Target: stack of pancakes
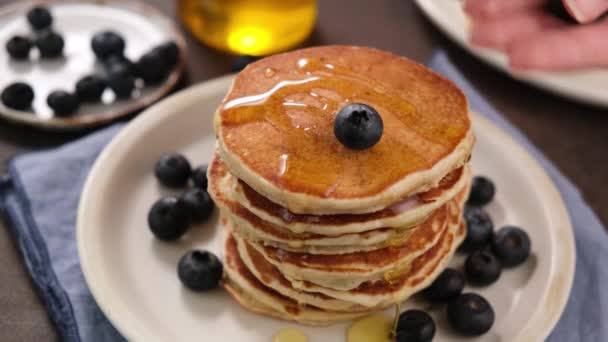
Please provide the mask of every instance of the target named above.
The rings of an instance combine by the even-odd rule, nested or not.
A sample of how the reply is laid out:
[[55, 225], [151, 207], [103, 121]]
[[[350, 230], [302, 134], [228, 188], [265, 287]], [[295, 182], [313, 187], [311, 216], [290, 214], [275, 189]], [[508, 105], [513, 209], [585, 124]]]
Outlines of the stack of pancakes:
[[[374, 49], [348, 46], [326, 46], [271, 56], [250, 65], [237, 76], [230, 91], [217, 111], [214, 121], [218, 144], [217, 151], [208, 169], [209, 192], [221, 211], [220, 221], [226, 232], [224, 244], [225, 288], [245, 307], [259, 313], [312, 325], [323, 325], [360, 316], [401, 302], [428, 285], [446, 266], [465, 233], [461, 212], [468, 194], [470, 171], [467, 164], [474, 141], [465, 97], [452, 83], [422, 66], [400, 57]], [[377, 109], [384, 123], [384, 132], [379, 142], [367, 150], [353, 150], [341, 144], [334, 135], [334, 120], [337, 112], [349, 103], [365, 103]]]

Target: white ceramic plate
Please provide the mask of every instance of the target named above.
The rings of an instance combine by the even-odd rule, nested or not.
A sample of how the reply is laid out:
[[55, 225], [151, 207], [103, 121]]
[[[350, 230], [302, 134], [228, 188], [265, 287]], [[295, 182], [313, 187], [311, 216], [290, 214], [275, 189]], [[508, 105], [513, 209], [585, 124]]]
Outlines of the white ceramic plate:
[[[186, 46], [184, 38], [170, 19], [152, 7], [136, 0], [75, 1], [71, 0], [46, 1], [54, 17], [53, 28], [63, 36], [65, 43], [63, 58], [45, 60], [37, 58], [37, 51], [32, 51], [29, 61], [16, 61], [11, 59], [5, 49], [5, 43], [16, 34], [34, 37], [25, 16], [27, 12], [37, 1], [23, 1], [0, 8], [0, 91], [13, 81], [24, 81], [31, 85], [35, 93], [33, 105], [34, 113], [17, 111], [6, 107], [0, 102], [0, 117], [14, 121], [49, 129], [70, 129], [102, 124], [121, 117], [144, 107], [156, 101], [166, 94], [174, 87], [185, 67], [186, 59]], [[90, 46], [91, 38], [96, 32], [110, 29], [122, 34], [126, 42], [125, 55], [133, 61], [158, 44], [171, 40], [177, 42], [181, 52], [178, 64], [162, 84], [138, 89], [132, 99], [115, 101], [113, 93], [108, 89], [103, 95], [103, 104], [83, 104], [74, 116], [66, 118], [55, 117], [46, 102], [47, 95], [52, 91], [57, 89], [73, 91], [76, 83], [80, 78], [92, 73], [101, 74], [103, 69], [97, 62]]]
[[[195, 164], [208, 163], [215, 147], [211, 116], [230, 86], [231, 78], [226, 77], [195, 86], [172, 96], [147, 110], [122, 130], [102, 153], [91, 172], [82, 195], [78, 217], [78, 249], [85, 278], [98, 303], [111, 321], [129, 339], [135, 341], [271, 341], [271, 335], [282, 328], [298, 325], [252, 314], [241, 307], [221, 289], [207, 293], [194, 293], [183, 288], [176, 275], [176, 263], [186, 251], [194, 247], [212, 250], [221, 256], [216, 216], [207, 224], [192, 228], [187, 237], [176, 243], [158, 242], [149, 231], [146, 222], [147, 212], [156, 199], [169, 192], [159, 186], [153, 175], [153, 165], [162, 152], [181, 151]], [[551, 182], [533, 159], [507, 135], [484, 119], [474, 114], [474, 126], [478, 138], [473, 160], [475, 172], [490, 176], [497, 184], [497, 198], [487, 207], [497, 227], [508, 223], [523, 226], [531, 236], [533, 254], [525, 264], [517, 269], [505, 271], [497, 283], [487, 288], [473, 290], [482, 294], [492, 303], [496, 312], [496, 323], [490, 332], [477, 340], [496, 341], [540, 341], [550, 332], [566, 304], [574, 273], [574, 245], [569, 218], [559, 195]], [[299, 327], [313, 341], [343, 341], [349, 323], [345, 323], [326, 328]], [[436, 340], [462, 340], [450, 332], [441, 310], [432, 310], [439, 326]], [[464, 262], [459, 256], [452, 264], [457, 267]], [[412, 300], [406, 306], [425, 305]]]
[[580, 101], [608, 108], [608, 69], [604, 68], [590, 69], [578, 71], [556, 72], [537, 72], [515, 73], [509, 69], [506, 55], [496, 51], [472, 46], [468, 41], [469, 31], [469, 22], [463, 9], [464, 0], [416, 0], [417, 4], [430, 20], [452, 39], [471, 53], [479, 58], [516, 78], [557, 94]]

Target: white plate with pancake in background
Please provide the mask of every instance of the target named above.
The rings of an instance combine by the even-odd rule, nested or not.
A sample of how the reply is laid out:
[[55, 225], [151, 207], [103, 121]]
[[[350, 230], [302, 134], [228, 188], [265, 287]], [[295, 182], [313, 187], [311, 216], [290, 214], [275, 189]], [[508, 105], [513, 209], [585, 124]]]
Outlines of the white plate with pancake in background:
[[415, 0], [419, 7], [434, 24], [449, 37], [475, 56], [515, 78], [565, 97], [591, 104], [608, 108], [608, 94], [605, 90], [608, 86], [608, 70], [604, 68], [595, 68], [582, 70], [542, 72], [538, 71], [522, 72], [515, 72], [509, 69], [507, 57], [503, 54], [494, 50], [472, 46], [469, 41], [469, 27], [470, 23], [464, 11], [463, 6], [464, 1], [454, 0], [439, 1], [435, 0]]
[[[26, 18], [26, 13], [41, 1], [21, 1], [0, 7], [0, 43], [2, 50], [0, 54], [0, 91], [13, 82], [25, 82], [33, 88], [35, 96], [32, 105], [32, 110], [26, 111], [15, 110], [0, 103], [0, 118], [41, 128], [60, 130], [76, 129], [104, 124], [124, 117], [153, 103], [169, 93], [176, 85], [185, 69], [187, 52], [184, 38], [172, 20], [153, 7], [137, 0], [112, 0], [96, 1], [55, 0], [43, 2], [51, 12], [53, 19], [52, 28], [64, 38], [63, 57], [46, 59], [40, 58], [37, 49], [33, 48], [27, 61], [13, 60], [5, 50], [5, 43], [16, 34], [33, 38], [36, 34], [31, 28]], [[104, 91], [101, 103], [83, 103], [75, 114], [62, 117], [56, 116], [47, 104], [47, 95], [54, 90], [64, 90], [73, 93], [77, 80], [90, 74], [104, 75], [102, 63], [98, 62], [91, 48], [91, 40], [94, 34], [106, 30], [112, 30], [123, 36], [126, 44], [124, 55], [134, 62], [142, 55], [157, 45], [174, 40], [180, 51], [177, 64], [163, 81], [150, 86], [143, 86], [143, 82], [138, 83], [130, 99], [118, 99], [109, 88]]]
[[[153, 172], [155, 161], [165, 152], [182, 152], [194, 165], [210, 163], [216, 147], [212, 121], [213, 114], [230, 87], [232, 77], [225, 77], [197, 85], [176, 94], [151, 107], [126, 126], [106, 148], [93, 167], [82, 194], [78, 216], [77, 239], [82, 269], [88, 285], [97, 302], [110, 321], [130, 341], [250, 341], [271, 342], [274, 334], [285, 328], [295, 328], [305, 333], [310, 341], [345, 341], [350, 321], [326, 327], [310, 327], [257, 315], [246, 310], [221, 289], [198, 293], [186, 289], [177, 277], [177, 263], [182, 255], [193, 248], [208, 249], [222, 258], [221, 233], [218, 228], [217, 212], [207, 223], [192, 227], [186, 237], [172, 243], [159, 242], [149, 231], [146, 219], [149, 209], [157, 199], [172, 192], [159, 186]], [[497, 189], [496, 198], [486, 207], [497, 228], [509, 224], [521, 226], [527, 231], [532, 242], [532, 256], [518, 268], [505, 270], [497, 282], [486, 288], [465, 288], [466, 292], [476, 292], [488, 299], [496, 312], [496, 321], [488, 333], [478, 338], [460, 337], [452, 331], [445, 319], [445, 307], [431, 307], [423, 300], [415, 298], [405, 303], [404, 308], [418, 307], [429, 311], [438, 326], [434, 341], [539, 341], [545, 339], [558, 320], [566, 304], [574, 275], [575, 252], [571, 224], [560, 195], [548, 177], [530, 155], [505, 133], [478, 114], [471, 114], [477, 140], [472, 159], [473, 173], [486, 175], [493, 180]], [[459, 255], [452, 262], [452, 267], [461, 268], [464, 257]], [[388, 316], [395, 314], [392, 308], [385, 311]]]

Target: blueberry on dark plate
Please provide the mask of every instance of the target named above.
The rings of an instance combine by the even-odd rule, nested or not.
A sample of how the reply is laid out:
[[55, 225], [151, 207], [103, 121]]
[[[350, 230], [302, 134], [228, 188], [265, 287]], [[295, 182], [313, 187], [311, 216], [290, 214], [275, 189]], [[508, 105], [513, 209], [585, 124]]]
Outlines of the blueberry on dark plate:
[[493, 324], [495, 319], [495, 314], [493, 308], [487, 300], [478, 294], [470, 293], [465, 293], [450, 302], [447, 307], [447, 312], [448, 320], [453, 328], [462, 335], [471, 336], [479, 336], [484, 334], [489, 331]]
[[471, 206], [466, 205], [464, 212], [464, 216], [466, 224], [466, 237], [460, 248], [463, 251], [471, 251], [481, 249], [483, 248], [491, 241], [494, 227], [492, 220], [485, 210], [479, 207]]
[[501, 263], [505, 267], [514, 267], [524, 262], [529, 257], [531, 248], [531, 242], [527, 233], [520, 228], [513, 226], [506, 226], [497, 231], [493, 238], [492, 245], [492, 250]]
[[47, 103], [49, 106], [57, 116], [67, 116], [72, 114], [76, 112], [80, 104], [78, 97], [74, 94], [61, 90], [57, 90], [50, 93], [47, 98]]
[[99, 59], [103, 60], [108, 57], [112, 55], [123, 55], [125, 47], [125, 41], [123, 37], [119, 34], [113, 31], [107, 30], [95, 34], [92, 39], [91, 44], [92, 49], [95, 54]]
[[451, 268], [447, 268], [436, 278], [430, 286], [423, 291], [424, 296], [431, 301], [436, 302], [446, 302], [458, 296], [463, 291], [465, 283], [465, 279], [461, 272]]
[[468, 281], [472, 284], [479, 286], [486, 286], [492, 284], [500, 277], [502, 270], [502, 266], [496, 257], [488, 251], [477, 250], [468, 256], [465, 262], [465, 273]]
[[474, 177], [471, 188], [471, 191], [467, 203], [473, 205], [482, 206], [488, 204], [493, 198], [495, 194], [495, 186], [491, 180], [482, 176]]
[[218, 287], [223, 275], [223, 265], [216, 255], [210, 252], [202, 250], [193, 250], [188, 252], [179, 260], [178, 267], [178, 276], [184, 286], [192, 290], [199, 291], [204, 291], [213, 289]]
[[396, 330], [396, 340], [399, 342], [428, 342], [432, 340], [435, 334], [436, 329], [434, 321], [426, 312], [419, 310], [408, 310], [400, 314]]
[[378, 112], [373, 108], [365, 104], [355, 103], [347, 105], [340, 110], [337, 115], [334, 124], [334, 133], [338, 140], [344, 145], [352, 149], [361, 150], [369, 148], [376, 144], [381, 138], [383, 131], [383, 122]]
[[197, 188], [187, 190], [178, 198], [187, 206], [190, 211], [191, 216], [194, 221], [200, 222], [208, 219], [212, 212], [214, 207], [214, 203], [209, 195], [205, 190]]
[[208, 182], [207, 175], [207, 165], [203, 165], [197, 167], [193, 169], [191, 177], [194, 185], [199, 188], [205, 190], [207, 189]]
[[28, 21], [31, 26], [34, 30], [41, 30], [49, 28], [52, 24], [53, 20], [52, 16], [48, 8], [44, 6], [35, 6], [28, 11], [26, 15]]
[[39, 51], [42, 58], [56, 58], [61, 56], [63, 52], [64, 44], [63, 37], [59, 34], [50, 30], [48, 30], [41, 33], [35, 40], [35, 44]]
[[185, 186], [191, 174], [191, 166], [188, 160], [183, 155], [175, 153], [164, 154], [156, 163], [154, 172], [160, 183], [168, 187], [176, 188]]
[[191, 222], [190, 211], [183, 202], [179, 201], [176, 197], [166, 197], [158, 200], [151, 208], [148, 215], [148, 224], [151, 231], [158, 239], [165, 241], [170, 241], [175, 240], [182, 236], [187, 230]]
[[102, 77], [95, 75], [90, 75], [82, 78], [77, 82], [75, 87], [76, 93], [80, 101], [85, 102], [99, 102], [103, 93], [107, 86], [106, 81]]
[[29, 58], [29, 54], [32, 47], [32, 42], [29, 38], [22, 36], [17, 35], [8, 40], [5, 47], [11, 58], [18, 60], [25, 60]]
[[3, 104], [7, 107], [18, 110], [22, 111], [31, 108], [31, 105], [34, 98], [34, 92], [32, 88], [28, 84], [21, 82], [16, 82], [7, 86], [2, 92], [0, 96]]
[[115, 94], [117, 98], [123, 99], [130, 98], [135, 88], [135, 79], [132, 74], [130, 68], [125, 64], [114, 64], [109, 67], [107, 74], [107, 84], [112, 90]]
[[241, 56], [236, 56], [233, 60], [231, 66], [231, 71], [234, 72], [238, 72], [244, 69], [247, 65], [256, 61], [260, 58], [257, 57], [248, 55], [239, 55]]
[[163, 80], [167, 74], [168, 70], [168, 66], [164, 61], [160, 50], [151, 50], [140, 57], [135, 64], [135, 68], [137, 76], [141, 77], [146, 85], [156, 84]]
[[177, 63], [179, 59], [179, 54], [180, 54], [178, 45], [174, 41], [170, 41], [162, 44], [154, 48], [153, 50], [157, 50], [158, 54], [159, 52], [164, 62], [170, 68], [174, 67]]

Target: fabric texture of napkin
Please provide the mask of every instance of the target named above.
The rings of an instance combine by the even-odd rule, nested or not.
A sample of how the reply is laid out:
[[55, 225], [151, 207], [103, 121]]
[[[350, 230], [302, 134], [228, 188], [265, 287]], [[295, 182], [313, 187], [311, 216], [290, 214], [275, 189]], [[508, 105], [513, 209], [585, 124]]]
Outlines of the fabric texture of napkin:
[[[124, 340], [103, 314], [88, 290], [80, 268], [75, 239], [75, 226], [78, 203], [84, 182], [95, 159], [121, 126], [115, 125], [55, 149], [18, 155], [9, 161], [9, 174], [0, 181], [0, 206], [3, 210], [15, 235], [29, 271], [47, 305], [49, 313], [65, 341], [100, 342]], [[509, 123], [487, 103], [463, 77], [443, 52], [438, 52], [430, 63], [431, 68], [451, 79], [465, 92], [473, 109], [506, 131], [528, 150], [543, 167], [559, 190], [565, 202], [573, 224], [577, 250], [576, 272], [573, 288], [565, 311], [548, 340], [552, 342], [571, 341], [608, 341], [608, 293], [605, 289], [608, 282], [608, 268], [602, 266], [601, 262], [608, 260], [608, 236], [600, 222], [573, 184], [560, 173], [529, 141], [520, 131]]]

